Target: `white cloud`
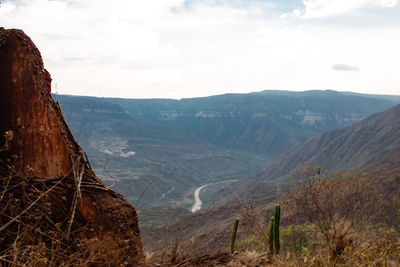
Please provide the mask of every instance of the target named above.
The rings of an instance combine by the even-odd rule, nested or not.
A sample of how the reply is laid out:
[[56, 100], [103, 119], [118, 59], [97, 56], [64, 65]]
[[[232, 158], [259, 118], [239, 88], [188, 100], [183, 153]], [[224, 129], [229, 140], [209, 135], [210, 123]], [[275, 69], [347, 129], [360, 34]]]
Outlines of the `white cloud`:
[[[7, 28], [22, 28], [33, 40], [42, 52], [46, 68], [50, 71], [60, 93], [88, 95], [132, 97], [171, 97], [176, 98], [208, 95], [229, 92], [246, 92], [271, 88], [275, 89], [302, 90], [317, 88], [330, 88], [345, 90], [384, 88], [394, 90], [400, 82], [400, 78], [396, 72], [400, 67], [398, 48], [400, 44], [399, 30], [400, 18], [394, 17], [397, 22], [383, 28], [374, 28], [367, 25], [362, 28], [348, 24], [319, 24], [317, 20], [303, 18], [323, 17], [349, 14], [366, 6], [378, 7], [384, 12], [398, 3], [392, 0], [332, 0], [328, 1], [314, 0], [304, 1], [304, 7], [296, 9], [285, 19], [280, 18], [283, 12], [279, 7], [259, 1], [220, 1], [217, 6], [214, 1], [195, 1], [188, 7], [183, 0], [117, 0], [113, 1], [99, 0], [21, 0], [17, 1], [5, 0], [0, 6], [0, 25]], [[331, 65], [338, 62], [355, 62], [364, 71], [354, 72], [331, 71]], [[366, 16], [367, 20], [377, 18]]]
[[351, 65], [345, 64], [334, 64], [332, 67], [333, 70], [346, 71], [359, 71], [360, 69], [359, 67]]
[[353, 14], [359, 9], [370, 6], [395, 7], [399, 2], [399, 0], [302, 0], [304, 7], [300, 9], [299, 8], [295, 9], [290, 13], [285, 15], [301, 16], [305, 18], [322, 18], [334, 16], [349, 15]]
[[387, 7], [391, 7], [396, 6], [399, 2], [399, 0], [376, 0], [376, 3], [382, 6]]
[[1, 3], [0, 1], [0, 16], [6, 15], [6, 14], [11, 12], [15, 9], [15, 5], [12, 3], [6, 2], [8, 3]]

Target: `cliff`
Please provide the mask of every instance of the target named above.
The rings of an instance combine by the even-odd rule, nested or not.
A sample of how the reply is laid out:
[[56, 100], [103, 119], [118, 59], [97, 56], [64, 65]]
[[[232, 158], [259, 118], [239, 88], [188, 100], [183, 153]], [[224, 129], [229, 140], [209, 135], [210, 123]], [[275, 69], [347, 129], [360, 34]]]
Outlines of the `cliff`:
[[[120, 258], [124, 264], [135, 265], [143, 263], [144, 259], [136, 210], [122, 196], [111, 190], [98, 178], [92, 170], [86, 154], [75, 140], [65, 120], [60, 107], [51, 96], [51, 76], [44, 68], [40, 53], [29, 37], [20, 30], [7, 30], [0, 28], [0, 109], [0, 183], [4, 198], [1, 198], [3, 211], [0, 215], [0, 236], [3, 240], [0, 250], [4, 249], [12, 239], [13, 229], [19, 229], [21, 222], [25, 227], [35, 225], [44, 231], [57, 229], [57, 234], [63, 237], [71, 251], [80, 249], [84, 243], [91, 239], [107, 240], [109, 257]], [[37, 236], [30, 239], [30, 244], [42, 241], [44, 237], [37, 238]], [[31, 213], [31, 217], [26, 216]]]

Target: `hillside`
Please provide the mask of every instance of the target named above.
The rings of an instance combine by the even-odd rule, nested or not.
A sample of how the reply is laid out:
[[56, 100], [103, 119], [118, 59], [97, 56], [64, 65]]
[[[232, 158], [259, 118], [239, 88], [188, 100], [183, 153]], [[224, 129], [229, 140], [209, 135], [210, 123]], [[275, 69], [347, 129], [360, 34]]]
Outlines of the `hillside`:
[[[397, 105], [381, 113], [374, 114], [359, 122], [345, 128], [328, 131], [314, 137], [291, 150], [264, 167], [252, 173], [233, 189], [242, 200], [248, 200], [261, 198], [281, 192], [282, 186], [285, 182], [293, 180], [293, 174], [296, 169], [304, 167], [305, 163], [315, 166], [322, 166], [324, 170], [329, 172], [340, 171], [345, 171], [351, 168], [362, 170], [367, 167], [369, 173], [376, 167], [370, 167], [379, 163], [384, 166], [384, 160], [392, 164], [393, 157], [398, 154], [400, 147], [400, 105]], [[214, 199], [218, 197], [219, 202], [213, 205], [221, 205], [225, 203], [237, 202], [236, 197], [231, 197], [231, 192], [221, 191], [215, 193]]]
[[112, 188], [125, 195], [130, 202], [141, 208], [162, 205], [191, 205], [192, 190], [197, 186], [208, 181], [217, 181], [232, 178], [237, 178], [262, 165], [265, 161], [260, 157], [235, 153], [207, 143], [182, 130], [159, 126], [154, 126], [142, 121], [131, 118], [119, 105], [107, 102], [100, 98], [65, 96], [56, 95], [56, 100], [60, 102], [66, 118], [75, 136], [91, 159], [92, 166], [103, 180]]
[[395, 100], [381, 99], [377, 96], [363, 95], [359, 94], [351, 95], [330, 90], [322, 91], [316, 91], [300, 92], [278, 91], [268, 91], [246, 94], [230, 94], [178, 100], [164, 99], [107, 99], [107, 101], [118, 104], [123, 108], [133, 117], [147, 122], [154, 125], [160, 125], [189, 132], [201, 140], [232, 150], [244, 151], [262, 156], [267, 160], [274, 159], [291, 149], [298, 144], [314, 136], [327, 130], [341, 128], [356, 122], [374, 113], [385, 110], [395, 104]]
[[[139, 214], [140, 227], [145, 249], [152, 251], [158, 255], [166, 248], [165, 243], [171, 242], [175, 237], [179, 237], [179, 246], [185, 249], [185, 254], [200, 255], [207, 253], [215, 253], [219, 251], [226, 251], [230, 240], [233, 221], [237, 218], [241, 218], [242, 223], [239, 228], [238, 235], [239, 239], [243, 238], [250, 225], [246, 227], [245, 222], [249, 223], [249, 218], [244, 218], [246, 211], [250, 208], [254, 214], [265, 216], [271, 214], [273, 208], [276, 203], [277, 199], [273, 197], [259, 200], [251, 203], [222, 206], [221, 207], [209, 209], [195, 213], [188, 213], [178, 208], [169, 208], [168, 214], [165, 208], [160, 208], [141, 211], [137, 214]], [[163, 213], [165, 215], [161, 222], [148, 220], [149, 217], [153, 217]]]
[[[180, 100], [162, 99], [119, 99], [55, 95], [61, 106], [75, 136], [92, 159], [92, 165], [102, 179], [114, 189], [125, 195], [130, 202], [141, 208], [164, 205], [181, 205], [189, 208], [193, 202], [193, 190], [197, 187], [208, 183], [245, 177], [250, 173], [274, 159], [303, 141], [323, 131], [348, 125], [373, 113], [394, 105], [394, 101], [385, 100], [363, 95], [349, 95], [332, 91], [314, 91], [298, 92], [276, 91], [264, 91], [259, 93], [243, 94], [232, 94]], [[223, 202], [225, 197], [218, 191], [208, 193], [209, 198], [204, 201], [204, 206], [209, 207], [214, 201]], [[225, 189], [228, 194], [231, 190]]]
[[[262, 225], [261, 231], [265, 231], [271, 211], [275, 204], [284, 202], [285, 193], [247, 202], [244, 197], [240, 203], [223, 205], [193, 214], [178, 208], [174, 208], [167, 214], [165, 209], [159, 209], [145, 210], [138, 213], [141, 220], [141, 226], [145, 248], [162, 251], [165, 238], [178, 236], [180, 246], [190, 253], [195, 254], [208, 253], [226, 249], [230, 236], [232, 224], [235, 218], [240, 218], [241, 222], [238, 233], [239, 244], [246, 246], [246, 242], [255, 241], [249, 238], [249, 233], [253, 233], [251, 227]], [[360, 179], [366, 184], [370, 183], [381, 189], [384, 194], [379, 196], [392, 202], [398, 201], [400, 180], [400, 169], [399, 165], [400, 155], [400, 146], [394, 146], [388, 152], [373, 158], [365, 165], [360, 166]], [[396, 212], [392, 207], [384, 211], [384, 215], [379, 220], [380, 226], [384, 223], [389, 225], [396, 224], [396, 215], [391, 216], [388, 211]], [[394, 117], [389, 118], [398, 114], [399, 105], [383, 113], [372, 116], [379, 120], [383, 116], [389, 116], [388, 120], [393, 121]], [[297, 220], [290, 217], [289, 211], [285, 211], [283, 220], [285, 225], [292, 223]], [[390, 132], [394, 127], [387, 128], [390, 124], [382, 123], [381, 133]], [[161, 224], [148, 218], [155, 218], [159, 214], [165, 214]], [[256, 189], [255, 184], [249, 184], [247, 194]], [[387, 138], [386, 134], [377, 134], [377, 141], [381, 138]], [[378, 145], [371, 150], [380, 150]], [[347, 180], [341, 180], [345, 187]], [[366, 195], [375, 193], [367, 191]], [[371, 125], [362, 122], [358, 124]], [[371, 185], [365, 187], [371, 190]], [[398, 132], [391, 132], [398, 136]], [[346, 141], [342, 144], [346, 147]], [[388, 208], [381, 206], [382, 209]], [[298, 229], [305, 229], [300, 227]]]
[[400, 148], [400, 104], [386, 111], [371, 116], [355, 124], [345, 128], [336, 130], [332, 130], [319, 135], [301, 144], [289, 152], [280, 157], [264, 168], [252, 175], [253, 178], [261, 181], [272, 180], [277, 180], [287, 175], [298, 166], [307, 162], [315, 166], [323, 166], [327, 169], [332, 171], [339, 170], [345, 170], [349, 168], [356, 168], [368, 165], [378, 161], [387, 154]]

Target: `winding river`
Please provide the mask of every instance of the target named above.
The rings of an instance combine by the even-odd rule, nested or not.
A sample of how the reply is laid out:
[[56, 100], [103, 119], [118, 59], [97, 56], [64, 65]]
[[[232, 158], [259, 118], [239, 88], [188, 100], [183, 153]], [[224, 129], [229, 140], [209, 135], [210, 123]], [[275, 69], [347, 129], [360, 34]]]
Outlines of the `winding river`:
[[168, 194], [175, 190], [175, 187], [172, 187], [170, 190], [164, 193], [162, 193], [162, 195], [159, 200], [161, 200], [165, 198], [167, 194]]
[[197, 188], [196, 189], [194, 193], [195, 203], [192, 208], [191, 211], [194, 213], [200, 210], [202, 205], [202, 202], [200, 198], [200, 193], [202, 189], [208, 186], [217, 184], [224, 183], [235, 182], [239, 180], [235, 179], [231, 179], [233, 180], [228, 180], [212, 183], [206, 184]]
[[199, 196], [201, 190], [205, 187], [211, 184], [207, 184], [202, 186], [201, 186], [197, 188], [196, 189], [194, 195], [195, 200], [195, 204], [193, 206], [191, 210], [193, 213], [199, 211], [201, 208], [202, 203]]

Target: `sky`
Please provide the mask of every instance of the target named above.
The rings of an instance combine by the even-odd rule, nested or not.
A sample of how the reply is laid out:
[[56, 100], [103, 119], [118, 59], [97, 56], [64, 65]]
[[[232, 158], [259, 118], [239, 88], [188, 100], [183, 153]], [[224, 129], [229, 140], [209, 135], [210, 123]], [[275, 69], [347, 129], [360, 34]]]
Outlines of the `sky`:
[[0, 0], [0, 27], [21, 29], [30, 36], [41, 52], [46, 69], [51, 73], [53, 92], [64, 94], [133, 98], [181, 98], [205, 96], [228, 93], [244, 93], [270, 89], [298, 91], [317, 89], [328, 89], [377, 94], [400, 94], [400, 0], [112, 0]]

